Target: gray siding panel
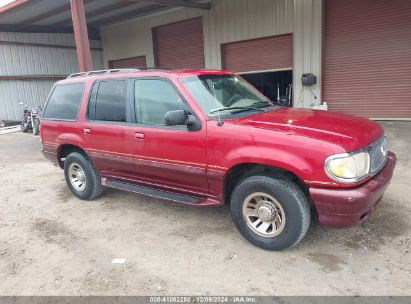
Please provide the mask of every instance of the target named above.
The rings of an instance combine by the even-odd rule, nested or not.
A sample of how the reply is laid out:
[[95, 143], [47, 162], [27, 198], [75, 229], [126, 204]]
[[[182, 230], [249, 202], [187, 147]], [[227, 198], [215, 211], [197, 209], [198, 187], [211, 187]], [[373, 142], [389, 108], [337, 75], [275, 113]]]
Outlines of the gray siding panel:
[[[0, 32], [0, 76], [41, 75], [66, 75], [78, 71], [78, 63], [76, 49], [54, 47], [50, 46], [12, 45], [3, 42], [12, 42], [31, 43], [52, 45], [75, 46], [74, 35], [72, 34], [38, 33], [12, 33]], [[28, 81], [16, 80], [0, 80], [0, 117], [4, 120], [19, 120], [21, 115], [21, 109], [19, 102], [27, 103], [32, 106], [43, 105], [49, 92], [55, 81], [47, 80], [32, 80]], [[92, 61], [95, 69], [103, 69], [102, 50], [92, 50]], [[97, 48], [101, 48], [101, 42], [96, 40], [90, 40], [91, 47]]]
[[[49, 46], [45, 47], [25, 45], [8, 45], [1, 42], [14, 42], [33, 43], [54, 45], [75, 46], [74, 38], [72, 34], [29, 33], [10, 33], [0, 32], [0, 56], [2, 56], [2, 60], [0, 60], [0, 76], [28, 75], [65, 75], [78, 71], [78, 63], [76, 49], [67, 49]], [[99, 69], [103, 67], [102, 62], [102, 51], [96, 50], [92, 50], [92, 59], [94, 68]], [[101, 46], [99, 41], [91, 40], [92, 47], [99, 47]]]
[[[294, 106], [308, 108], [320, 104], [321, 84], [322, 79], [321, 70], [322, 29], [323, 7], [323, 0], [294, 0], [294, 31], [293, 35], [294, 39], [294, 66], [293, 70], [294, 98]], [[317, 76], [317, 84], [311, 87], [303, 87], [301, 84], [301, 77], [303, 73], [311, 73]]]
[[[75, 46], [74, 38], [74, 34], [60, 33], [29, 33], [7, 32], [0, 32], [0, 40], [7, 41], [21, 42], [30, 43], [34, 43], [53, 44], [71, 46]], [[90, 40], [90, 47], [101, 47], [101, 40]]]
[[24, 104], [28, 104], [33, 107], [40, 105], [44, 105], [48, 94], [54, 83], [54, 81], [38, 80], [32, 81], [0, 81], [0, 117], [4, 120], [20, 120], [22, 113], [22, 109], [18, 102], [23, 102]]

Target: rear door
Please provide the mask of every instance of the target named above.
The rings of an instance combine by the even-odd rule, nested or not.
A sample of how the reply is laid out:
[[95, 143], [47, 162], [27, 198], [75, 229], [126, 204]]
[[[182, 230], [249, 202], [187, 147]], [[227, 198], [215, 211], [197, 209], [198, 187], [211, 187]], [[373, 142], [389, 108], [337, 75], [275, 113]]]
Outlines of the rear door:
[[130, 95], [128, 90], [132, 81], [125, 79], [111, 79], [109, 80], [96, 81], [93, 85], [88, 106], [87, 116], [83, 130], [87, 148], [87, 152], [100, 172], [102, 176], [129, 177], [133, 175], [132, 164], [132, 150], [129, 143], [133, 141], [133, 134], [130, 128], [130, 110]]
[[155, 78], [137, 78], [134, 83], [135, 113], [136, 124], [134, 128], [134, 138], [133, 153], [135, 157], [135, 165], [141, 179], [154, 184], [158, 184], [199, 194], [208, 193], [208, 186], [206, 176], [206, 135], [205, 126], [195, 130], [190, 130], [185, 126], [165, 126], [164, 114], [168, 111], [184, 109], [192, 113], [188, 105], [172, 82], [164, 78], [155, 77]]

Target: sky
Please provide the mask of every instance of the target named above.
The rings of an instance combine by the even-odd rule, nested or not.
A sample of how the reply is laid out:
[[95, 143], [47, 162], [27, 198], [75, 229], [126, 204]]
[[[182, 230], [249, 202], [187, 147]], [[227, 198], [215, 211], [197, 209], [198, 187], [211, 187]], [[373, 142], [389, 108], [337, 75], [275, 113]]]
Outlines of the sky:
[[0, 7], [5, 5], [9, 3], [15, 1], [13, 0], [0, 0]]

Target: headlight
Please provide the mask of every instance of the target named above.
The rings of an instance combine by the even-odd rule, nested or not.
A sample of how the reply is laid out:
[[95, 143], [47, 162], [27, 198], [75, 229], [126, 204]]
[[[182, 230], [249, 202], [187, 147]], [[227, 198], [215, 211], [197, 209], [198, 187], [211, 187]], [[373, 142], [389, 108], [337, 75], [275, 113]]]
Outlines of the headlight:
[[360, 151], [349, 154], [345, 153], [331, 156], [326, 159], [325, 164], [325, 169], [329, 176], [338, 181], [345, 182], [355, 182], [360, 180], [369, 175], [370, 167], [370, 157], [368, 151]]

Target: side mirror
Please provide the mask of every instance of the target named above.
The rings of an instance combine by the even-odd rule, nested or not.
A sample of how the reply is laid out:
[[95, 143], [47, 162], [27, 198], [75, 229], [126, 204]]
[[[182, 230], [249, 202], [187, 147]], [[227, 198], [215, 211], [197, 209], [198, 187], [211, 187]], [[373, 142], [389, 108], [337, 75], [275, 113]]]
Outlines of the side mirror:
[[172, 111], [166, 112], [165, 117], [165, 123], [167, 126], [180, 125], [188, 125], [189, 120], [189, 116], [187, 112], [184, 110], [174, 110], [176, 111]]
[[201, 128], [201, 124], [200, 123], [195, 116], [190, 114], [185, 110], [174, 110], [176, 111], [172, 111], [166, 112], [165, 117], [165, 124], [168, 126], [184, 125], [187, 126], [188, 130], [193, 131], [199, 130]]

